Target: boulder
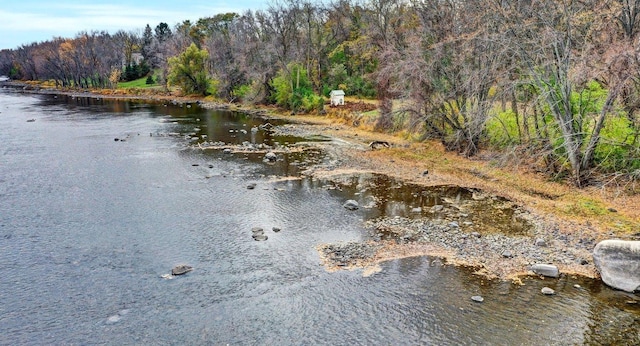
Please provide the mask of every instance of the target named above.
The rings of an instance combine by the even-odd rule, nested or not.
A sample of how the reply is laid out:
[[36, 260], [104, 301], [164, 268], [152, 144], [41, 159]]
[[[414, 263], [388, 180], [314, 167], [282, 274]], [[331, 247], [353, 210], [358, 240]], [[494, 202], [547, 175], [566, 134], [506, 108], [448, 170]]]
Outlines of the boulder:
[[344, 203], [343, 207], [349, 210], [355, 210], [359, 209], [359, 205], [357, 201], [353, 200], [348, 200]]
[[182, 265], [178, 265], [173, 268], [171, 273], [173, 274], [171, 275], [182, 275], [193, 270], [193, 267], [183, 264]]
[[541, 275], [547, 277], [558, 278], [560, 274], [560, 273], [557, 267], [553, 265], [547, 264], [535, 264], [531, 266], [531, 270], [536, 274]]
[[594, 263], [601, 276], [603, 281], [608, 285], [614, 288], [628, 292], [640, 291], [640, 241], [604, 240], [597, 244], [593, 252]]

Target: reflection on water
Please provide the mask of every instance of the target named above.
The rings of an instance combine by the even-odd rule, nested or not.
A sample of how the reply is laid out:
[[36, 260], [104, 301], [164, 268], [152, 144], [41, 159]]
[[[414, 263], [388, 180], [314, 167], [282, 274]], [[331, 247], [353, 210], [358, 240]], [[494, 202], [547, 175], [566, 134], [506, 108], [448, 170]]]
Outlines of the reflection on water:
[[511, 202], [501, 197], [486, 195], [482, 191], [456, 186], [440, 186], [428, 187], [399, 182], [387, 176], [376, 174], [361, 174], [356, 176], [346, 175], [333, 178], [334, 182], [330, 183], [327, 188], [355, 199], [364, 206], [366, 218], [374, 218], [378, 216], [443, 219], [449, 221], [455, 221], [468, 232], [479, 231], [485, 234], [495, 232], [514, 235], [524, 235], [532, 228], [523, 211]]
[[[571, 279], [526, 281], [524, 286], [488, 281], [432, 258], [413, 258], [387, 262], [380, 273], [364, 278], [359, 271], [326, 273], [314, 248], [319, 244], [363, 240], [362, 220], [380, 213], [400, 212], [402, 202], [413, 208], [448, 203], [414, 187], [406, 188], [379, 177], [368, 177], [356, 183], [337, 184], [311, 179], [279, 179], [297, 175], [299, 162], [323, 159], [320, 152], [283, 157], [273, 165], [264, 164], [258, 155], [228, 155], [191, 149], [191, 143], [205, 134], [209, 140], [234, 141], [235, 130], [258, 125], [264, 120], [240, 114], [208, 111], [193, 107], [19, 95], [0, 92], [0, 266], [4, 273], [0, 285], [0, 344], [339, 344], [505, 344], [639, 344], [640, 313], [636, 297], [613, 291], [595, 281]], [[373, 198], [376, 206], [353, 213], [341, 207], [346, 197]], [[195, 267], [195, 271], [168, 281], [160, 277], [181, 262]], [[263, 227], [270, 239], [256, 243], [251, 236], [251, 227]], [[462, 208], [468, 191], [447, 196]], [[556, 289], [557, 295], [549, 297], [539, 294], [543, 285]], [[262, 134], [256, 141], [295, 141]], [[476, 304], [469, 297], [482, 294], [486, 301]]]

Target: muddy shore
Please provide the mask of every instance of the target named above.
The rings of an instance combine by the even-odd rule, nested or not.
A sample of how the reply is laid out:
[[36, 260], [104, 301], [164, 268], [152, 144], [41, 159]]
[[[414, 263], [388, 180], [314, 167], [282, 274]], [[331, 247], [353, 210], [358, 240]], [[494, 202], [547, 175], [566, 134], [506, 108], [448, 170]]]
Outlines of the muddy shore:
[[[518, 282], [523, 275], [535, 275], [528, 269], [533, 263], [555, 264], [563, 275], [578, 275], [595, 278], [599, 276], [593, 264], [591, 252], [597, 242], [610, 238], [640, 240], [637, 228], [639, 218], [633, 204], [624, 196], [612, 200], [610, 193], [600, 193], [600, 198], [615, 215], [613, 221], [622, 226], [618, 229], [610, 227], [610, 216], [603, 222], [588, 215], [571, 216], [566, 213], [576, 195], [593, 195], [595, 190], [577, 191], [561, 184], [548, 183], [539, 177], [520, 173], [516, 170], [493, 168], [489, 160], [468, 160], [446, 152], [435, 143], [417, 143], [409, 139], [373, 132], [340, 123], [330, 117], [314, 116], [291, 116], [280, 114], [275, 109], [248, 108], [169, 95], [163, 96], [108, 94], [29, 88], [23, 91], [29, 92], [154, 102], [195, 103], [207, 109], [227, 109], [245, 112], [269, 118], [282, 118], [293, 123], [274, 128], [277, 133], [305, 137], [326, 137], [331, 141], [309, 142], [326, 153], [324, 161], [303, 172], [308, 176], [331, 180], [346, 176], [368, 173], [384, 174], [399, 180], [423, 186], [456, 185], [481, 190], [488, 195], [507, 199], [517, 205], [525, 214], [532, 227], [526, 234], [485, 233], [480, 229], [469, 230], [454, 214], [436, 218], [413, 218], [385, 217], [365, 222], [372, 240], [362, 243], [324, 244], [317, 246], [320, 256], [328, 270], [359, 269], [367, 276], [377, 271], [381, 262], [399, 258], [418, 256], [432, 256], [444, 258], [448, 263], [473, 267], [480, 276]], [[369, 145], [374, 139], [389, 142], [390, 148], [374, 150]], [[382, 233], [393, 236], [384, 238], [378, 236]]]

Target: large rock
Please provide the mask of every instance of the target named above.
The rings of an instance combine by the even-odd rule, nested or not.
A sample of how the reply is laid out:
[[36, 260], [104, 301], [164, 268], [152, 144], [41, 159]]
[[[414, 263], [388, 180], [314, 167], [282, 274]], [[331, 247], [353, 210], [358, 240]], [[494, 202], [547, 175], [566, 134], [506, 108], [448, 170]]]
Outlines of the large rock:
[[556, 266], [548, 264], [535, 264], [531, 266], [531, 270], [536, 274], [548, 277], [557, 278], [559, 277], [559, 270]]
[[594, 250], [593, 255], [594, 263], [604, 282], [611, 287], [628, 292], [640, 291], [640, 241], [604, 240], [597, 244]]

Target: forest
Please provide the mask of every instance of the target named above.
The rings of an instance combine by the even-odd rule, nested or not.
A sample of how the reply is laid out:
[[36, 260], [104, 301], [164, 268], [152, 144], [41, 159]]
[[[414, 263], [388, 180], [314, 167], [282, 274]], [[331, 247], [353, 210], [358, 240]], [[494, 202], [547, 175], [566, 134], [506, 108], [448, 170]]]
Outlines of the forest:
[[564, 180], [580, 187], [617, 180], [640, 181], [640, 0], [336, 0], [325, 2], [302, 0], [278, 0], [264, 10], [204, 15], [195, 22], [185, 20], [171, 28], [167, 23], [148, 24], [136, 32], [80, 32], [73, 38], [55, 37], [48, 41], [25, 44], [16, 49], [0, 51], [0, 74], [19, 80], [50, 81], [60, 88], [115, 88], [120, 81], [144, 76], [166, 89], [177, 86], [186, 94], [211, 95], [223, 101], [251, 104], [272, 104], [294, 112], [321, 112], [331, 89], [343, 89], [348, 96], [378, 100], [374, 127], [379, 131], [410, 134], [418, 140], [438, 140], [449, 150], [471, 157], [488, 148], [529, 159], [535, 169], [553, 179]]

